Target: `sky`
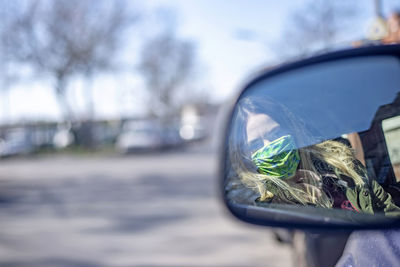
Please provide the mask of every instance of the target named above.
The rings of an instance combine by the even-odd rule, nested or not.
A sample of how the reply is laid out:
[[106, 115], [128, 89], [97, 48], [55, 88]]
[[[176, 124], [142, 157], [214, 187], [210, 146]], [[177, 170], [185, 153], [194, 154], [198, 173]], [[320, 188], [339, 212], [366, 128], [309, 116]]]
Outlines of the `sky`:
[[[306, 0], [288, 0], [272, 1], [255, 0], [251, 1], [225, 0], [216, 1], [208, 0], [197, 1], [191, 0], [149, 0], [136, 3], [144, 19], [130, 35], [132, 39], [125, 40], [128, 48], [123, 52], [123, 57], [134, 65], [138, 57], [141, 42], [157, 31], [151, 27], [157, 27], [156, 11], [162, 9], [174, 10], [176, 17], [176, 30], [179, 37], [193, 41], [196, 45], [201, 74], [193, 82], [205, 89], [213, 102], [221, 102], [233, 97], [252, 73], [264, 66], [273, 65], [282, 61], [276, 47], [271, 46], [279, 41], [283, 30], [287, 23], [287, 19], [294, 10], [303, 6]], [[52, 90], [52, 81], [44, 77], [36, 79], [30, 78], [13, 84], [9, 91], [2, 90], [0, 96], [0, 123], [10, 123], [25, 120], [55, 120], [61, 117], [61, 113]], [[113, 118], [138, 114], [142, 114], [146, 107], [146, 89], [144, 83], [133, 68], [119, 74], [103, 74], [92, 81], [93, 94], [95, 106], [95, 117], [100, 118]], [[362, 14], [354, 24], [354, 29], [350, 29], [351, 34], [343, 38], [350, 40], [364, 38], [373, 17], [373, 0], [368, 1], [355, 1], [361, 3], [360, 13]], [[68, 98], [79, 114], [84, 115], [86, 111], [84, 83], [76, 79], [70, 85], [68, 92]], [[383, 2], [383, 12], [386, 16], [391, 10], [399, 5], [397, 1], [387, 0]]]

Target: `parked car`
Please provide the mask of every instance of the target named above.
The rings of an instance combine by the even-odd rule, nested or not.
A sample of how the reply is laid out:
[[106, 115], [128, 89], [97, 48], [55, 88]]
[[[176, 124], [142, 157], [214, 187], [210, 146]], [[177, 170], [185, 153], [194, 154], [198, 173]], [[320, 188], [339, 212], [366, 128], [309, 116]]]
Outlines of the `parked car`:
[[29, 132], [22, 128], [16, 128], [12, 129], [6, 131], [2, 138], [0, 138], [0, 157], [6, 157], [20, 155], [25, 155], [33, 152], [34, 148]]
[[180, 127], [179, 134], [181, 138], [188, 142], [192, 142], [204, 140], [207, 137], [205, 128], [199, 123], [195, 124], [185, 124]]
[[55, 148], [60, 149], [65, 148], [73, 144], [74, 142], [74, 136], [69, 127], [65, 127], [59, 126], [53, 137], [53, 144]]
[[172, 126], [167, 127], [163, 125], [157, 121], [133, 121], [125, 123], [125, 124], [121, 133], [117, 138], [116, 143], [116, 149], [121, 153], [126, 153], [142, 151], [151, 151], [164, 149], [178, 146], [182, 144], [182, 140], [179, 135], [178, 129]]
[[[400, 225], [400, 178], [398, 174], [397, 148], [400, 143], [397, 135], [400, 112], [400, 45], [395, 45], [375, 46], [339, 51], [302, 60], [259, 72], [243, 89], [233, 103], [221, 151], [221, 189], [224, 203], [230, 212], [238, 219], [254, 224], [288, 229], [276, 231], [279, 239], [292, 243], [299, 265], [312, 266], [365, 266], [366, 262], [392, 266], [400, 264], [399, 241], [396, 233], [387, 229], [398, 229]], [[380, 231], [359, 233], [351, 231], [373, 229]], [[369, 243], [362, 248], [360, 243]]]

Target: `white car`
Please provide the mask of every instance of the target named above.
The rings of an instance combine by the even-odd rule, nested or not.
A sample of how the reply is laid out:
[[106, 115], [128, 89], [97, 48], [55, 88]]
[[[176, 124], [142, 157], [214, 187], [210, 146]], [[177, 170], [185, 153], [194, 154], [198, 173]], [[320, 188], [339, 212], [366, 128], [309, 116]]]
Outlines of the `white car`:
[[162, 127], [160, 123], [152, 121], [132, 121], [134, 122], [129, 122], [124, 125], [122, 132], [117, 138], [116, 143], [116, 148], [118, 152], [123, 153], [127, 153], [141, 151], [147, 151], [158, 150], [171, 147], [177, 146], [182, 143], [179, 137], [178, 131], [174, 131], [173, 128], [168, 127]]

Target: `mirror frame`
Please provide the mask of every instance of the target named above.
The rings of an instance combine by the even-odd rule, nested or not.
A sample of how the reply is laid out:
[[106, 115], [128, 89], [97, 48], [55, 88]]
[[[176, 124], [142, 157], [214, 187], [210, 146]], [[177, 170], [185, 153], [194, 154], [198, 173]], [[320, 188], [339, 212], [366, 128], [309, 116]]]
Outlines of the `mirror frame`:
[[227, 173], [226, 158], [226, 152], [228, 148], [229, 131], [235, 107], [238, 101], [247, 90], [255, 84], [263, 80], [288, 72], [317, 64], [352, 58], [374, 56], [391, 56], [396, 57], [400, 62], [400, 45], [373, 45], [364, 47], [347, 49], [319, 55], [304, 59], [279, 65], [275, 67], [269, 67], [261, 69], [261, 71], [255, 73], [242, 88], [232, 102], [229, 103], [227, 116], [223, 126], [223, 139], [219, 149], [219, 170], [218, 170], [220, 198], [229, 211], [231, 215], [245, 222], [257, 225], [277, 227], [293, 229], [300, 229], [343, 230], [356, 230], [387, 229], [400, 228], [400, 219], [381, 216], [379, 222], [374, 221], [361, 223], [353, 222], [346, 222], [329, 217], [317, 216], [310, 214], [303, 214], [291, 211], [268, 209], [256, 206], [252, 206], [232, 203], [228, 203], [225, 193], [225, 174]]

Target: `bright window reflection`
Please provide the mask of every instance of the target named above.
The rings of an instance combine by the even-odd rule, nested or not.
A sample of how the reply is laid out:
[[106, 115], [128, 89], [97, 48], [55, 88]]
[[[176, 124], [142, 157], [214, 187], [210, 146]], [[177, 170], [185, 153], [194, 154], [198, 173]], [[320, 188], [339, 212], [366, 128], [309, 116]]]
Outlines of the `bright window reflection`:
[[382, 127], [384, 134], [387, 147], [389, 154], [390, 159], [397, 181], [400, 181], [400, 115], [392, 118], [386, 119], [382, 121]]

